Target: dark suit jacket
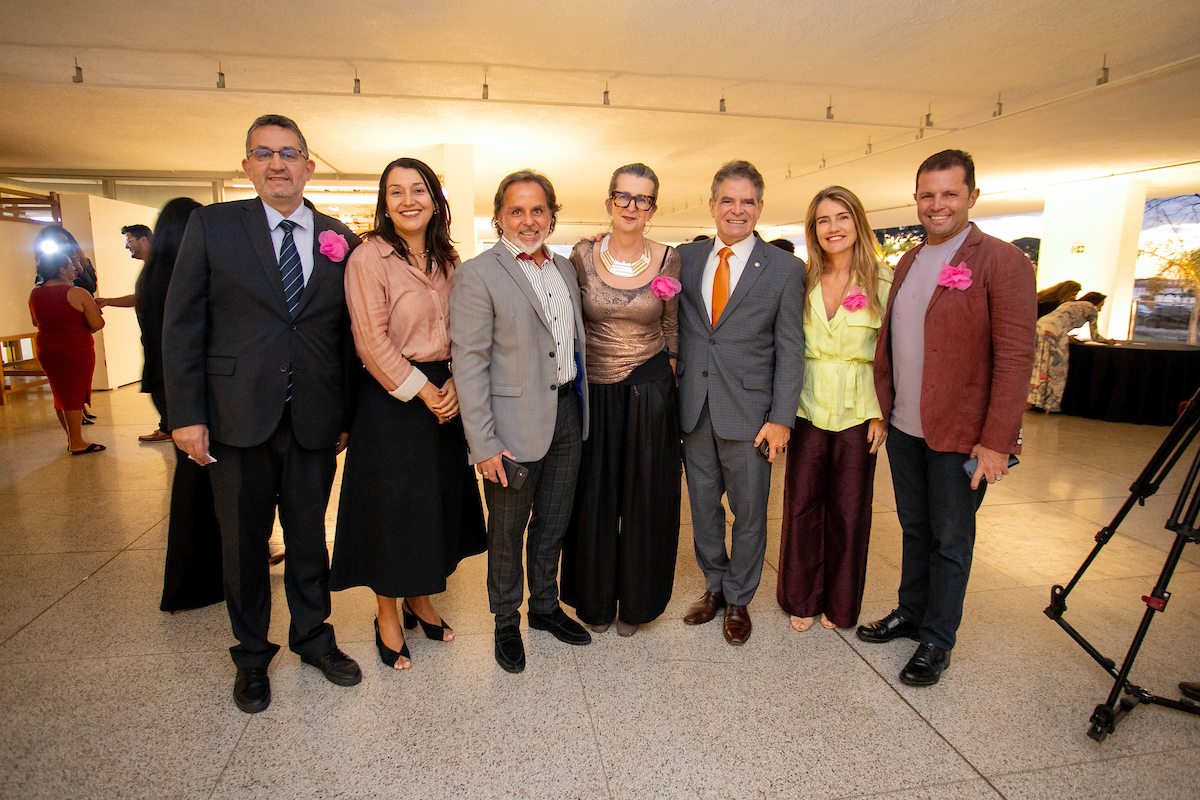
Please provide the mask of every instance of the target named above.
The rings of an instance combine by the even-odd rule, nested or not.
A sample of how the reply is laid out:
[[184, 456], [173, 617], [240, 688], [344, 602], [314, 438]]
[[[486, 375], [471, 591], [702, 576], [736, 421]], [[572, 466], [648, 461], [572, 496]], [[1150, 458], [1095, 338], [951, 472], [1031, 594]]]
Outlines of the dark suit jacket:
[[314, 264], [294, 317], [289, 317], [280, 273], [261, 199], [209, 205], [192, 212], [168, 290], [163, 331], [164, 370], [169, 418], [174, 428], [205, 423], [211, 439], [236, 447], [251, 447], [266, 441], [279, 424], [285, 405], [289, 369], [293, 380], [292, 423], [296, 439], [304, 448], [317, 449], [335, 446], [340, 432], [349, 430], [354, 378], [357, 365], [344, 293], [344, 260], [335, 263], [319, 252], [318, 234], [329, 229], [343, 236], [352, 249], [360, 240], [339, 221], [314, 211]]
[[[957, 267], [962, 261], [971, 272], [971, 284], [965, 291], [937, 286], [926, 310], [921, 415], [921, 423], [926, 443], [935, 451], [969, 453], [976, 443], [1003, 453], [1020, 454], [1020, 432], [1032, 368], [1035, 339], [1036, 305], [1035, 276], [1031, 262], [1019, 248], [982, 233], [973, 225], [965, 241], [949, 263]], [[892, 376], [890, 327], [892, 303], [923, 244], [907, 252], [897, 266], [877, 344], [874, 366], [876, 388], [884, 419], [889, 420], [895, 394]]]
[[793, 427], [803, 382], [804, 358], [803, 314], [805, 299], [803, 261], [788, 253], [757, 238], [751, 256], [714, 330], [701, 293], [702, 272], [717, 239], [679, 245], [682, 290], [679, 305], [680, 350], [676, 368], [679, 383], [680, 415], [683, 431], [694, 430], [707, 397], [713, 429], [722, 439], [754, 440], [765, 421]]

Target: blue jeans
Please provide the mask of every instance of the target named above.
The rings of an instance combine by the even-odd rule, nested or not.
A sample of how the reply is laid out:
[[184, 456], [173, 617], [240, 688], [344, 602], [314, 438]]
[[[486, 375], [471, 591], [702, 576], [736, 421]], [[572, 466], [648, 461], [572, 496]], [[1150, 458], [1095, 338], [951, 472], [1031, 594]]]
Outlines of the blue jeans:
[[963, 466], [969, 456], [960, 453], [933, 451], [922, 438], [910, 436], [891, 425], [886, 445], [893, 481], [898, 515], [903, 533], [902, 575], [899, 591], [899, 609], [903, 616], [920, 624], [920, 640], [947, 650], [954, 648], [971, 566], [975, 536], [975, 514], [983, 499], [987, 483], [982, 479], [978, 490], [972, 490]]

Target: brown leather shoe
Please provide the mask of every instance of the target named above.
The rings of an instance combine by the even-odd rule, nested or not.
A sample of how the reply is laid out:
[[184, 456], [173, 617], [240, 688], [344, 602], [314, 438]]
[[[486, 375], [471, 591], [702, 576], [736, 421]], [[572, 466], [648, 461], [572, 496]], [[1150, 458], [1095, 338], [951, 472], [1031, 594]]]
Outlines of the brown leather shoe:
[[173, 441], [172, 434], [160, 430], [156, 430], [152, 434], [142, 435], [138, 437], [139, 442], [146, 443], [157, 443]]
[[716, 615], [717, 611], [725, 605], [725, 601], [722, 592], [706, 592], [702, 597], [690, 606], [683, 620], [685, 624], [692, 625], [704, 624], [712, 620]]
[[746, 606], [729, 604], [726, 608], [723, 627], [724, 637], [730, 645], [742, 645], [748, 640], [752, 631], [752, 623]]

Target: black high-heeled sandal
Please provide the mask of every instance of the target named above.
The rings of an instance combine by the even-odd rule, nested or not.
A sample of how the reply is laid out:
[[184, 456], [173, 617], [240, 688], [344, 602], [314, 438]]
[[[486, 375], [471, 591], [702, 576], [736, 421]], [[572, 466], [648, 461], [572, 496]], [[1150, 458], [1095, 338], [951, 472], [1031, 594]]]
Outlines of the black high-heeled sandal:
[[381, 636], [377, 617], [374, 621], [376, 643], [380, 658], [382, 663], [394, 669], [399, 656], [407, 659], [411, 662], [411, 658], [407, 643], [406, 641], [399, 652], [390, 649], [383, 641]]
[[440, 626], [428, 623], [415, 614], [408, 603], [407, 598], [400, 603], [403, 616], [403, 624], [406, 629], [413, 629], [419, 623], [425, 636], [431, 640], [445, 642], [444, 631], [454, 631], [442, 618]]

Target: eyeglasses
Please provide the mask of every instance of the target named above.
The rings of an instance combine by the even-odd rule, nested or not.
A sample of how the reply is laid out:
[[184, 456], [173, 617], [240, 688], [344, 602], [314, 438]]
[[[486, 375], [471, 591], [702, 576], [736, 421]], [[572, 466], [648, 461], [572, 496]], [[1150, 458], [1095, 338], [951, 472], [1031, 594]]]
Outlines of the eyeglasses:
[[654, 207], [656, 203], [656, 197], [639, 195], [634, 195], [624, 192], [613, 192], [611, 196], [612, 203], [621, 208], [628, 208], [632, 202], [639, 211], [647, 211]]
[[280, 150], [273, 150], [266, 148], [254, 148], [248, 152], [248, 158], [257, 163], [263, 164], [271, 162], [274, 155], [278, 154], [285, 164], [297, 164], [307, 159], [305, 155], [302, 151], [292, 148], [284, 148]]

